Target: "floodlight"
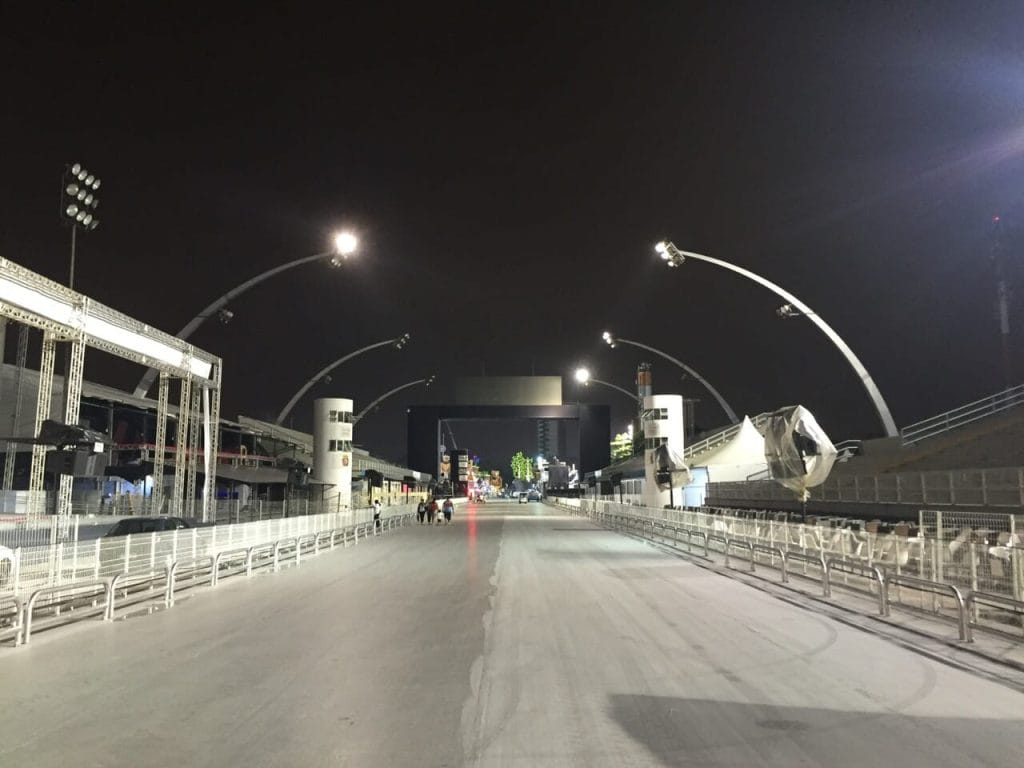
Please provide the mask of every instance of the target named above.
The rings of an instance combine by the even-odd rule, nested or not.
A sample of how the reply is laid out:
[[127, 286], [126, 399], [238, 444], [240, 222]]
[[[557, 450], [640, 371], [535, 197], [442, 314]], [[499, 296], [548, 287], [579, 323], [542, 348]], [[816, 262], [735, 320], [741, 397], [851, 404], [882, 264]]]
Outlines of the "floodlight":
[[78, 205], [72, 204], [66, 208], [65, 212], [68, 217], [74, 218], [78, 212]]
[[101, 180], [97, 178], [92, 185], [94, 190], [98, 190], [100, 188]]
[[67, 186], [66, 191], [67, 195], [73, 196], [77, 195], [79, 191], [79, 188], [77, 184], [72, 183]]
[[662, 254], [664, 258], [668, 257], [664, 255], [667, 254], [667, 245], [665, 241], [659, 241], [655, 246], [655, 251], [660, 254]]
[[92, 223], [94, 217], [90, 214], [86, 214], [82, 221], [83, 225], [88, 226]]
[[90, 230], [94, 230], [98, 227], [99, 221], [99, 220], [94, 218], [90, 224], [88, 225], [88, 229]]
[[71, 166], [70, 171], [72, 175], [77, 176], [81, 172], [82, 168], [81, 164], [76, 163]]
[[590, 373], [588, 369], [584, 367], [579, 367], [575, 372], [575, 378], [578, 383], [582, 384], [586, 384], [590, 379]]
[[334, 242], [335, 252], [342, 257], [346, 257], [354, 253], [358, 245], [358, 241], [355, 235], [347, 231], [342, 231], [335, 235]]

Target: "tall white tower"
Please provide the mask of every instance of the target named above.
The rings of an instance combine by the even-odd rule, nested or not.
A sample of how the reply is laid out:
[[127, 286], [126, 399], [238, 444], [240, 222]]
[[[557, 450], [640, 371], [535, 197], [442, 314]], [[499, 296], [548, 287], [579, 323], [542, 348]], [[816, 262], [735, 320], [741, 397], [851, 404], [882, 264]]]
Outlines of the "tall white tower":
[[674, 501], [676, 505], [682, 503], [681, 491], [673, 493], [658, 488], [656, 477], [658, 466], [656, 460], [657, 449], [662, 445], [667, 446], [669, 454], [678, 464], [682, 464], [684, 445], [683, 399], [681, 395], [648, 395], [643, 398], [642, 421], [644, 436], [645, 476], [645, 506], [660, 508]]
[[351, 504], [353, 415], [353, 400], [345, 398], [321, 398], [314, 401], [314, 463], [312, 475], [315, 479], [334, 486], [326, 491], [324, 499], [332, 499], [334, 503], [326, 505], [328, 509], [349, 509]]

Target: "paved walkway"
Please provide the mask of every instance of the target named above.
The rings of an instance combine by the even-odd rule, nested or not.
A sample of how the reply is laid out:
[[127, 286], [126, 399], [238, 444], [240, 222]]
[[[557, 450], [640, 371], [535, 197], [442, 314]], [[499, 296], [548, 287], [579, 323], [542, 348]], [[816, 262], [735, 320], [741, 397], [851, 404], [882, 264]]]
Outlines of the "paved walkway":
[[489, 504], [460, 507], [451, 527], [414, 527], [310, 560], [297, 569], [226, 581], [215, 590], [202, 589], [173, 609], [109, 624], [90, 622], [35, 636], [27, 649], [0, 649], [0, 765], [50, 767], [277, 766], [291, 768], [357, 766], [581, 766], [1019, 766], [1024, 752], [1024, 695], [683, 561], [665, 552], [542, 505]]

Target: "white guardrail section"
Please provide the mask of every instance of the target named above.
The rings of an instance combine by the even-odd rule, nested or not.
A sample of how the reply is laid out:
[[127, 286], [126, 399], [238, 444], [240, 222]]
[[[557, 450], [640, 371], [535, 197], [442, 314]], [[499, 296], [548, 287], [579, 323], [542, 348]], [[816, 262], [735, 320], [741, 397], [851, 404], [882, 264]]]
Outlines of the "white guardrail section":
[[910, 445], [978, 420], [987, 416], [1024, 403], [1024, 385], [1017, 385], [985, 398], [964, 405], [946, 412], [901, 428], [900, 433], [904, 445]]
[[[810, 489], [812, 500], [837, 502], [910, 504], [919, 506], [944, 505], [1024, 508], [1024, 467], [893, 473], [878, 475], [832, 475], [821, 485]], [[720, 501], [794, 501], [792, 492], [772, 480], [758, 480], [749, 482], [708, 483], [708, 498]]]
[[830, 597], [832, 588], [838, 584], [865, 591], [877, 597], [879, 614], [887, 615], [892, 607], [907, 608], [953, 619], [957, 624], [960, 641], [970, 642], [973, 629], [984, 628], [1024, 638], [1024, 548], [1017, 546], [990, 546], [962, 533], [954, 541], [922, 533], [912, 537], [895, 533], [873, 533], [825, 525], [779, 522], [764, 514], [743, 516], [739, 510], [705, 508], [680, 510], [647, 508], [587, 499], [557, 499], [555, 503], [573, 513], [584, 515], [603, 525], [628, 532], [706, 557], [713, 553], [722, 554], [726, 568], [738, 557], [750, 572], [763, 565], [778, 569], [783, 583], [795, 574], [820, 581], [823, 597]]
[[16, 645], [30, 640], [34, 614], [45, 610], [47, 627], [97, 615], [112, 619], [116, 601], [162, 598], [167, 606], [173, 605], [175, 591], [205, 582], [215, 587], [219, 579], [267, 566], [277, 571], [286, 562], [300, 563], [301, 558], [392, 530], [415, 520], [415, 504], [385, 507], [379, 522], [375, 524], [372, 508], [231, 525], [192, 528], [16, 549], [10, 568], [0, 569], [0, 640], [13, 640]]

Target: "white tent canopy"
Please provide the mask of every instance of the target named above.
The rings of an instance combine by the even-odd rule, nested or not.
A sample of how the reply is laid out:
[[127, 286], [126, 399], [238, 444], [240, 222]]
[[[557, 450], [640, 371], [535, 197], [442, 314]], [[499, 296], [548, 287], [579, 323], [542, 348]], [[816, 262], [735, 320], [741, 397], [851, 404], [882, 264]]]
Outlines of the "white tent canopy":
[[749, 417], [745, 416], [738, 431], [730, 440], [706, 453], [690, 460], [691, 468], [706, 468], [708, 482], [720, 482], [743, 481], [752, 475], [766, 471], [767, 467], [764, 452], [764, 437], [754, 426]]

